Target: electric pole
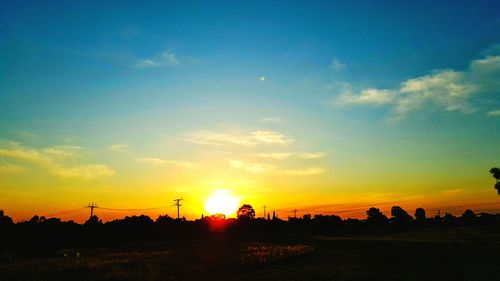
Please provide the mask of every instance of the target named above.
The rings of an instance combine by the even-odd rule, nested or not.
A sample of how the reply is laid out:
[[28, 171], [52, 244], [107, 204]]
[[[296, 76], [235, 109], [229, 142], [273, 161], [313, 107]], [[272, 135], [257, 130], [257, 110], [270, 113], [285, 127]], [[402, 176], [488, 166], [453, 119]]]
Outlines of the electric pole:
[[94, 208], [99, 208], [97, 205], [92, 202], [92, 203], [87, 206], [87, 208], [90, 208], [90, 219], [91, 217], [92, 219], [93, 215]]
[[293, 209], [292, 211], [294, 214], [294, 218], [297, 218], [297, 209]]
[[179, 210], [182, 205], [180, 202], [180, 201], [184, 200], [181, 198], [176, 199], [172, 200], [175, 202], [175, 206], [177, 206], [177, 217], [179, 220], [180, 216], [180, 212]]
[[266, 207], [269, 207], [267, 206], [263, 206], [264, 213], [264, 217], [263, 215], [264, 219], [266, 219]]

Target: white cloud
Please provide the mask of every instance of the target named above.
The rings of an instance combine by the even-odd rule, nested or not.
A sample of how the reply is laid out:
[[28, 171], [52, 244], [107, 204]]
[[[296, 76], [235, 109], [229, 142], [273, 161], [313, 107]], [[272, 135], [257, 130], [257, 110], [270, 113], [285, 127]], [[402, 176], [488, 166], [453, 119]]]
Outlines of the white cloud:
[[193, 143], [207, 145], [234, 145], [250, 147], [262, 144], [267, 144], [284, 145], [293, 142], [294, 140], [286, 137], [282, 134], [276, 132], [259, 130], [260, 131], [254, 131], [247, 133], [223, 133], [207, 131], [201, 131], [190, 134], [183, 140], [185, 140]]
[[416, 109], [423, 106], [425, 102], [430, 102], [448, 111], [459, 111], [465, 113], [469, 113], [473, 111], [472, 107], [468, 103], [469, 97], [479, 88], [475, 85], [467, 82], [464, 78], [464, 73], [450, 70], [444, 70], [438, 71], [432, 74], [408, 80], [403, 82], [399, 91], [402, 94], [396, 103], [396, 111], [402, 113]]
[[172, 66], [176, 66], [181, 64], [181, 62], [178, 57], [172, 50], [168, 49], [159, 55], [152, 58], [138, 60], [134, 67], [136, 67], [140, 68], [157, 67]]
[[264, 123], [271, 123], [275, 124], [280, 123], [283, 121], [280, 118], [276, 117], [264, 117], [266, 118], [262, 118], [260, 121]]
[[284, 152], [280, 153], [277, 152], [273, 153], [261, 153], [257, 156], [268, 159], [280, 160], [284, 160], [289, 158], [293, 156], [298, 158], [305, 159], [317, 159], [321, 158], [325, 156], [325, 154], [321, 152], [315, 152], [295, 153]]
[[487, 56], [486, 58], [482, 59], [473, 60], [471, 63], [471, 66], [470, 66], [473, 71], [486, 72], [493, 72], [500, 71], [500, 56]]
[[321, 158], [325, 156], [325, 154], [321, 152], [310, 152], [308, 153], [302, 153], [298, 154], [299, 159], [300, 158], [307, 159], [317, 159]]
[[166, 165], [166, 164], [170, 165], [174, 165], [188, 168], [193, 167], [193, 164], [187, 161], [186, 161], [166, 160], [157, 158], [145, 157], [141, 157], [143, 158], [137, 158], [137, 161], [150, 164], [153, 165]]
[[372, 88], [368, 89], [362, 90], [360, 94], [345, 93], [341, 95], [337, 103], [341, 105], [352, 104], [362, 104], [381, 105], [393, 103], [396, 97], [396, 93], [388, 90], [370, 89]]
[[260, 157], [270, 159], [279, 160], [283, 160], [288, 158], [293, 155], [292, 154], [292, 153], [263, 153], [259, 154]]
[[0, 148], [0, 157], [12, 159], [18, 161], [29, 163], [48, 170], [52, 174], [65, 178], [76, 178], [84, 180], [90, 180], [104, 176], [112, 176], [115, 172], [110, 168], [102, 164], [93, 164], [70, 166], [68, 167], [62, 162], [74, 156], [76, 150], [81, 148], [73, 146], [58, 146], [41, 149], [37, 149], [26, 147], [24, 147], [17, 143], [11, 143], [6, 147]]
[[310, 167], [312, 168], [298, 169], [289, 169], [282, 171], [282, 174], [286, 175], [301, 176], [312, 175], [316, 175], [321, 174], [325, 172], [325, 170], [326, 169], [322, 168]]
[[294, 141], [293, 139], [288, 138], [285, 136], [281, 134], [271, 131], [255, 131], [251, 133], [251, 134], [255, 140], [256, 140], [261, 143], [276, 144], [287, 144]]
[[123, 152], [127, 150], [128, 146], [128, 144], [116, 143], [118, 144], [111, 144], [109, 148], [114, 151], [121, 152]]
[[487, 113], [487, 115], [492, 116], [496, 116], [494, 117], [499, 116], [500, 116], [500, 109], [498, 110], [494, 110]]
[[105, 165], [99, 164], [91, 164], [89, 165], [79, 165], [72, 167], [54, 167], [52, 170], [53, 173], [64, 178], [74, 178], [84, 180], [92, 180], [96, 178], [113, 176], [116, 172]]
[[238, 160], [229, 159], [228, 162], [231, 167], [235, 169], [237, 169], [244, 170], [248, 172], [257, 174], [269, 172], [273, 170], [275, 166], [267, 164], [250, 162], [246, 162]]
[[446, 111], [455, 111], [463, 113], [471, 113], [478, 110], [478, 106], [474, 104], [473, 96], [482, 93], [491, 93], [496, 94], [500, 85], [500, 56], [488, 56], [482, 59], [473, 60], [470, 64], [469, 68], [463, 71], [458, 71], [450, 69], [436, 70], [429, 74], [403, 81], [397, 89], [383, 89], [369, 88], [358, 91], [353, 91], [353, 85], [343, 82], [335, 82], [331, 90], [338, 93], [336, 98], [333, 104], [340, 105], [388, 105], [392, 107], [392, 119], [398, 119], [410, 112], [428, 108], [437, 108]]
[[330, 68], [335, 71], [339, 71], [345, 68], [345, 64], [343, 63], [339, 60], [335, 58], [331, 61], [330, 66]]

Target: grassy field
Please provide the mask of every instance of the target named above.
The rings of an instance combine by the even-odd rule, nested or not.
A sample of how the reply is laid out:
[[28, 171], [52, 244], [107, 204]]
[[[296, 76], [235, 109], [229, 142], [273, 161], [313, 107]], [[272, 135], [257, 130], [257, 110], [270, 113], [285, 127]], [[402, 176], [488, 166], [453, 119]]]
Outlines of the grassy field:
[[457, 230], [440, 235], [433, 233], [406, 233], [389, 235], [337, 237], [288, 238], [286, 243], [241, 242], [218, 238], [174, 244], [154, 244], [108, 249], [78, 250], [70, 249], [59, 251], [55, 257], [47, 258], [11, 260], [0, 264], [0, 280], [177, 280], [441, 280], [498, 280], [500, 276], [500, 264], [497, 259], [500, 248], [496, 235], [480, 235]]

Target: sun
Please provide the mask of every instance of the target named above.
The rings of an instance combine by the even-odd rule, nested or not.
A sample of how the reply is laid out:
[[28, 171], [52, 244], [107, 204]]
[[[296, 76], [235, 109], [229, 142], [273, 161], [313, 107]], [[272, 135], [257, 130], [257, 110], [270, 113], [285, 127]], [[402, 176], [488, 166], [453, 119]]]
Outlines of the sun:
[[224, 190], [218, 189], [220, 190], [215, 190], [213, 194], [205, 200], [205, 209], [210, 215], [217, 214], [223, 214], [227, 217], [235, 214], [239, 206], [240, 202], [240, 198], [231, 194], [230, 190]]

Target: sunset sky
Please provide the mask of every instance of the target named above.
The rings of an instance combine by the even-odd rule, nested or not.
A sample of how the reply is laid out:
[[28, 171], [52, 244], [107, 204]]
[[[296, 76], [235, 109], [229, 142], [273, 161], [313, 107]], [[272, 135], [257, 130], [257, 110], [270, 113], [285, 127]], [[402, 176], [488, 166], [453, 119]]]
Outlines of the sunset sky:
[[1, 1], [0, 6], [0, 208], [17, 221], [39, 214], [84, 221], [90, 216], [85, 206], [93, 202], [104, 208], [132, 210], [95, 210], [103, 221], [143, 212], [155, 218], [159, 214], [176, 215], [173, 199], [183, 197], [181, 215], [193, 220], [208, 212], [204, 207], [208, 197], [217, 192], [231, 194], [242, 203], [250, 203], [261, 217], [264, 205], [286, 219], [296, 207], [299, 215], [321, 213], [364, 218], [366, 209], [375, 205], [388, 215], [389, 206], [400, 205], [412, 215], [416, 207], [424, 207], [431, 216], [438, 210], [460, 214], [469, 207], [477, 211], [500, 212], [500, 200], [488, 169], [500, 165], [500, 9], [499, 1], [302, 1], [180, 1], [176, 3], [129, 1]]

